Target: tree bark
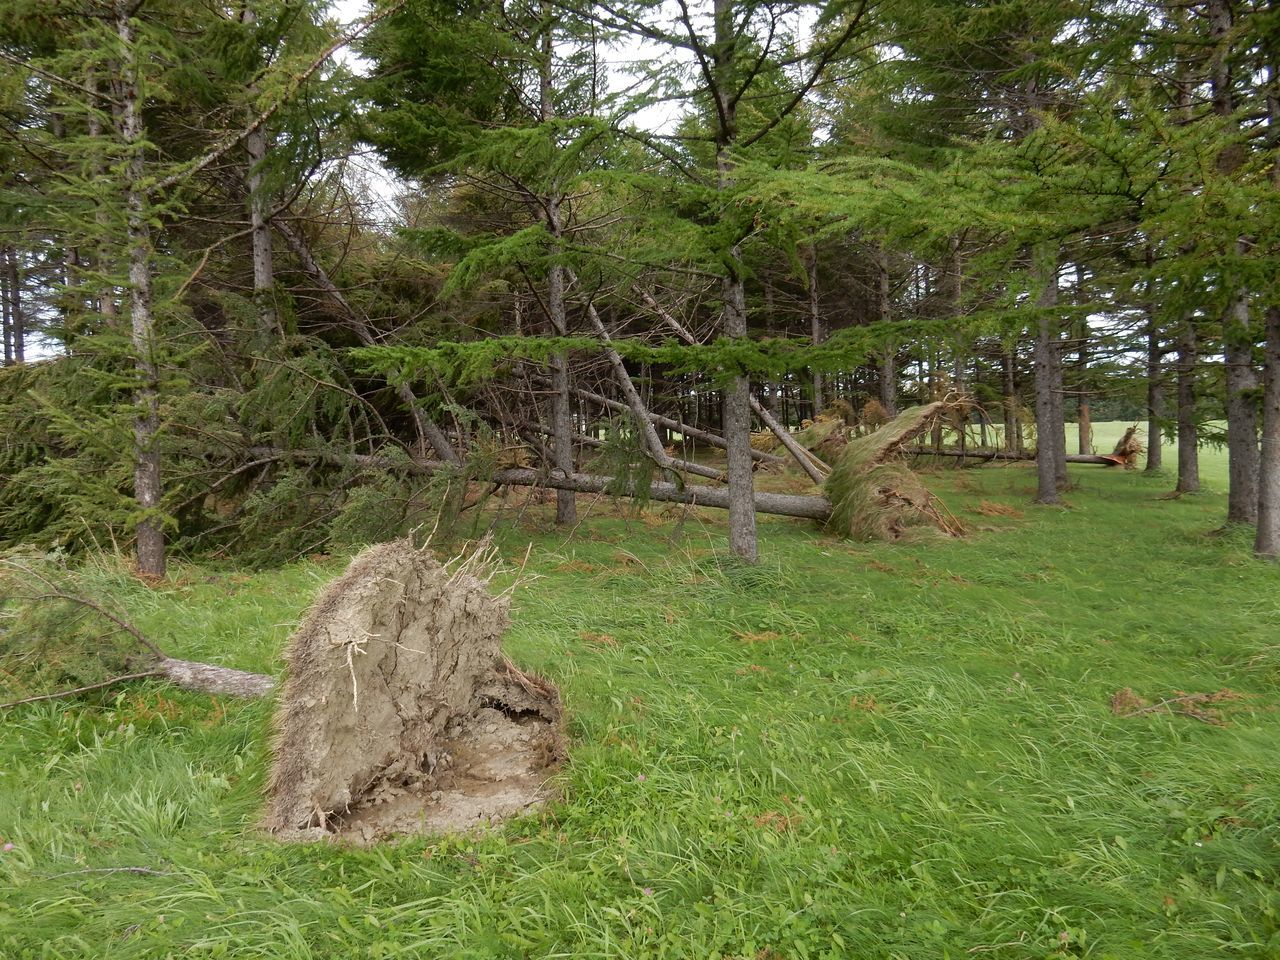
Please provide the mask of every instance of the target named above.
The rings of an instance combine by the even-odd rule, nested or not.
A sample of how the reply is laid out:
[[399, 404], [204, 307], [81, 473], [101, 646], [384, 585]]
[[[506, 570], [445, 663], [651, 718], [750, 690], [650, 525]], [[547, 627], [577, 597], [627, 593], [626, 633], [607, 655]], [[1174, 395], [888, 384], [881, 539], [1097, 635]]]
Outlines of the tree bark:
[[1013, 346], [1008, 346], [1002, 352], [1003, 401], [1002, 406], [1004, 440], [1003, 445], [1006, 450], [1022, 451], [1021, 427], [1018, 421], [1016, 384], [1015, 379], [1015, 355]]
[[1280, 558], [1280, 307], [1273, 306], [1267, 310], [1264, 378], [1263, 419], [1258, 494], [1257, 527], [1254, 548], [1257, 555], [1270, 559]]
[[[748, 563], [756, 563], [758, 556], [750, 434], [750, 386], [747, 376], [735, 376], [724, 393], [724, 435], [726, 440], [730, 550]], [[731, 338], [746, 337], [745, 290], [742, 278], [732, 270], [723, 282], [725, 334]]]
[[[6, 367], [13, 364], [12, 333], [9, 293], [9, 282], [6, 270], [0, 270], [0, 332], [3, 338], [3, 362]], [[7, 264], [8, 253], [6, 247], [3, 252], [3, 262]]]
[[[898, 410], [896, 358], [896, 348], [891, 342], [884, 346], [880, 355], [878, 381], [879, 402], [889, 417], [896, 417]], [[891, 318], [891, 292], [887, 250], [882, 243], [877, 250], [875, 260], [877, 275], [877, 319], [882, 322], [888, 322]]]
[[[903, 452], [919, 456], [935, 456], [971, 459], [977, 462], [987, 462], [992, 460], [1009, 461], [1032, 461], [1037, 459], [1037, 453], [1022, 453], [1003, 450], [980, 449], [956, 450], [945, 449], [939, 450], [929, 447], [903, 448]], [[1096, 454], [1085, 454], [1073, 455], [1067, 454], [1064, 459], [1069, 463], [1092, 464], [1110, 466], [1119, 466], [1124, 464], [1120, 458]]]
[[1056, 318], [1049, 309], [1057, 303], [1057, 254], [1045, 266], [1047, 275], [1036, 305], [1042, 310], [1037, 319], [1037, 337], [1035, 349], [1035, 377], [1037, 444], [1037, 502], [1044, 504], [1059, 504], [1060, 475], [1065, 469], [1065, 449], [1060, 455], [1057, 437], [1065, 431], [1061, 415], [1061, 372]]
[[[421, 475], [428, 475], [449, 466], [439, 461], [404, 461], [370, 455], [304, 450], [293, 451], [267, 447], [252, 447], [247, 451], [251, 456], [345, 465], [350, 464], [378, 470], [402, 470]], [[564, 477], [527, 468], [509, 468], [495, 471], [484, 479], [493, 484], [561, 489], [584, 493], [603, 493], [618, 486], [617, 477], [577, 473]], [[761, 513], [819, 520], [829, 518], [831, 503], [824, 497], [754, 491], [750, 508]], [[652, 500], [732, 510], [732, 492], [726, 486], [680, 485], [663, 481], [652, 483], [643, 494]], [[619, 490], [621, 496], [635, 497], [642, 493], [633, 484]]]
[[136, 527], [136, 553], [139, 573], [162, 578], [166, 571], [165, 540], [160, 510], [162, 487], [159, 441], [159, 388], [152, 297], [152, 255], [145, 178], [145, 139], [137, 71], [138, 51], [129, 2], [116, 0], [115, 10], [116, 30], [122, 48], [121, 83], [123, 102], [120, 118], [120, 133], [128, 154], [124, 178], [129, 269], [129, 292], [132, 346], [135, 354], [135, 365], [140, 385], [135, 392], [134, 449], [134, 492], [141, 518]]
[[11, 363], [20, 364], [25, 362], [25, 345], [26, 331], [25, 316], [22, 295], [22, 277], [18, 252], [13, 246], [7, 246], [4, 250], [6, 277], [7, 281], [10, 357]]
[[[750, 436], [750, 386], [747, 376], [735, 376], [723, 395], [723, 433], [727, 442], [728, 510], [730, 550], [746, 562], [755, 563], [758, 558]], [[727, 192], [733, 182], [734, 161], [732, 151], [738, 139], [736, 100], [732, 94], [733, 75], [730, 69], [736, 37], [733, 19], [734, 5], [732, 0], [713, 0], [714, 53], [709, 79], [717, 113], [716, 146], [717, 190]], [[730, 339], [746, 338], [747, 334], [745, 283], [742, 273], [740, 248], [736, 242], [728, 249], [727, 268], [721, 284], [723, 334]]]
[[[821, 314], [818, 281], [818, 253], [816, 243], [811, 242], [809, 248], [808, 291], [808, 306], [812, 343], [816, 346], [824, 342], [826, 338]], [[812, 384], [815, 416], [826, 407], [825, 383], [822, 373], [815, 369], [812, 373]]]
[[[1229, 486], [1227, 524], [1252, 524], [1257, 519], [1259, 458], [1257, 412], [1254, 393], [1259, 382], [1253, 364], [1254, 337], [1250, 326], [1248, 290], [1230, 289], [1222, 320], [1224, 346]], [[1235, 115], [1235, 95], [1232, 72], [1233, 10], [1229, 0], [1208, 0], [1205, 10], [1211, 47], [1209, 59], [1209, 79], [1212, 111], [1234, 131], [1240, 127]], [[1243, 164], [1245, 147], [1233, 143], [1222, 150], [1217, 159], [1218, 172], [1229, 177]], [[1236, 243], [1236, 253], [1243, 258], [1249, 245], [1241, 238]]]
[[[551, 408], [553, 456], [557, 470], [568, 476], [574, 472], [573, 432], [569, 376], [568, 354], [562, 351], [552, 357], [550, 363], [552, 385]], [[563, 230], [561, 207], [564, 197], [554, 183], [544, 205], [547, 229], [551, 237], [550, 253], [553, 260], [548, 269], [547, 307], [553, 332], [558, 336], [566, 336], [568, 328], [565, 301], [565, 267], [553, 259], [561, 254]], [[545, 124], [555, 118], [553, 80], [554, 48], [553, 26], [555, 19], [551, 0], [542, 0], [541, 13], [543, 22], [539, 66], [540, 121]], [[571, 490], [557, 489], [556, 524], [573, 525], [577, 518], [575, 495]]]
[[[1280, 559], [1280, 305], [1273, 303], [1266, 312], [1265, 355], [1263, 374], [1263, 415], [1259, 472], [1257, 524], [1254, 548], [1257, 555], [1271, 560]], [[1268, 118], [1273, 129], [1280, 120], [1280, 64], [1274, 58], [1268, 65], [1269, 84], [1267, 96]], [[1280, 142], [1272, 140], [1272, 186], [1280, 190]]]
[[1258, 380], [1253, 363], [1253, 338], [1250, 328], [1247, 297], [1242, 293], [1235, 296], [1224, 318], [1227, 432], [1229, 482], [1227, 524], [1252, 524], [1257, 520], [1259, 464], [1257, 409], [1255, 396]]
[[166, 658], [159, 661], [155, 668], [161, 676], [182, 688], [217, 695], [227, 695], [247, 698], [265, 696], [275, 688], [275, 680], [271, 677], [204, 663]]
[[1177, 403], [1177, 432], [1178, 440], [1176, 493], [1197, 493], [1200, 488], [1198, 464], [1198, 426], [1196, 418], [1196, 386], [1195, 381], [1198, 352], [1197, 333], [1193, 319], [1187, 318], [1184, 322], [1177, 341], [1176, 383]]
[[[265, 186], [263, 168], [269, 146], [265, 124], [255, 128], [245, 137], [245, 148], [249, 163], [245, 181], [250, 215], [253, 276], [253, 297], [258, 311], [260, 334], [265, 338], [282, 333], [275, 303], [275, 284], [270, 217], [269, 195]], [[241, 14], [241, 23], [252, 27], [257, 21], [256, 13], [251, 5], [245, 4]], [[250, 92], [256, 92], [256, 88], [250, 86]]]
[[1078, 343], [1076, 369], [1078, 454], [1091, 456], [1094, 452], [1092, 423], [1090, 404], [1090, 393], [1085, 382], [1088, 374], [1089, 352], [1089, 329], [1087, 319], [1081, 318], [1077, 330]]
[[1161, 424], [1164, 414], [1164, 393], [1162, 379], [1162, 354], [1160, 336], [1152, 308], [1149, 307], [1147, 331], [1147, 406], [1148, 418], [1146, 472], [1153, 473], [1160, 471], [1162, 467], [1162, 431]]

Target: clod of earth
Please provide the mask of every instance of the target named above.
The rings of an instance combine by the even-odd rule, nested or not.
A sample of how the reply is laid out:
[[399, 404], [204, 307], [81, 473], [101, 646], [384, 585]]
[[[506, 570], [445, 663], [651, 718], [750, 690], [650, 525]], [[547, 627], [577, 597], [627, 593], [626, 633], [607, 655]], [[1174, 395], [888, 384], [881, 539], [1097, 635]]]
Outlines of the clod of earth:
[[374, 546], [356, 557], [342, 576], [323, 591], [288, 645], [264, 826], [286, 839], [324, 839], [335, 835], [365, 843], [396, 833], [470, 830], [533, 809], [545, 800], [547, 779], [564, 757], [561, 700], [555, 687], [516, 668], [501, 652], [500, 640], [508, 625], [508, 599], [491, 593], [482, 573], [483, 560], [459, 560], [451, 571], [405, 540]]

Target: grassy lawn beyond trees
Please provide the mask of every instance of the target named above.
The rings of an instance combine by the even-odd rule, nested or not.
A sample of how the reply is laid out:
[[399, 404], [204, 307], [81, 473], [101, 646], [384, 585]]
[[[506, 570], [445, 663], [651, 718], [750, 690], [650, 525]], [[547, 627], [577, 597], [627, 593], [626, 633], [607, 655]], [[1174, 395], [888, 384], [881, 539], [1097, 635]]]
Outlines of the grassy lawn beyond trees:
[[[550, 529], [550, 505], [497, 528], [511, 571], [533, 541], [507, 649], [560, 686], [570, 715], [571, 755], [551, 807], [482, 836], [418, 839], [366, 849], [274, 843], [257, 832], [271, 703], [224, 701], [145, 682], [80, 703], [50, 702], [9, 711], [0, 731], [0, 955], [9, 960], [66, 958], [715, 957], [766, 960], [805, 958], [1279, 957], [1277, 869], [1280, 607], [1274, 568], [1250, 558], [1245, 534], [1207, 535], [1223, 516], [1223, 458], [1204, 451], [1205, 493], [1168, 501], [1169, 478], [1075, 466], [1065, 508], [1028, 507], [1034, 464], [941, 470], [926, 476], [971, 534], [886, 547], [819, 538], [801, 521], [762, 520], [760, 565], [727, 560], [723, 529], [668, 507], [630, 516], [601, 501], [571, 535]], [[346, 558], [316, 557], [264, 573], [181, 564], [162, 587], [127, 586], [124, 601], [142, 629], [180, 655], [270, 673], [301, 611]], [[1158, 701], [1217, 692], [1214, 701]]]

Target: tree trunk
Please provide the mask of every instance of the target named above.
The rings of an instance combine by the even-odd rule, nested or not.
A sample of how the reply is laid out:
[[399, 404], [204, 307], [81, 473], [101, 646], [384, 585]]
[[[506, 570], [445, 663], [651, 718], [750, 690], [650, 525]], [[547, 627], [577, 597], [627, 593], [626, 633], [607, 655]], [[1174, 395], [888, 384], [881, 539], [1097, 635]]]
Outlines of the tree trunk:
[[1007, 346], [1002, 353], [1003, 400], [1002, 409], [1003, 419], [1004, 449], [1021, 452], [1022, 448], [1021, 428], [1018, 421], [1016, 384], [1015, 379], [1015, 355], [1013, 346]]
[[1160, 471], [1162, 467], [1162, 434], [1161, 423], [1164, 413], [1164, 396], [1161, 367], [1162, 357], [1160, 337], [1154, 314], [1149, 312], [1147, 334], [1147, 391], [1148, 425], [1146, 472], [1153, 473]]
[[[820, 310], [820, 303], [818, 283], [818, 255], [816, 243], [811, 243], [809, 251], [808, 290], [808, 305], [812, 343], [816, 346], [825, 341], [825, 332]], [[827, 400], [824, 381], [822, 373], [815, 369], [812, 374], [812, 384], [815, 416], [825, 408]]]
[[1264, 372], [1263, 421], [1258, 493], [1257, 527], [1254, 550], [1260, 556], [1272, 559], [1280, 558], [1280, 307], [1273, 306], [1267, 310], [1266, 331], [1266, 348]]
[[[564, 351], [552, 356], [550, 364], [552, 384], [551, 409], [553, 454], [556, 468], [567, 476], [575, 471], [568, 356]], [[550, 0], [542, 0], [541, 11], [543, 22], [539, 68], [540, 119], [545, 125], [555, 118], [553, 88], [554, 43], [553, 30], [555, 18]], [[565, 305], [565, 275], [563, 265], [553, 261], [548, 270], [547, 306], [553, 333], [562, 337], [567, 335], [567, 315]], [[551, 237], [550, 255], [554, 258], [560, 254], [563, 231], [561, 208], [563, 197], [554, 184], [544, 206], [548, 231]], [[556, 505], [556, 524], [571, 525], [577, 521], [576, 499], [572, 490], [557, 490]]]
[[204, 663], [165, 658], [159, 661], [155, 668], [160, 675], [176, 685], [185, 689], [217, 695], [227, 695], [247, 698], [265, 696], [274, 689], [275, 680], [271, 677]]
[[[566, 476], [574, 473], [573, 437], [569, 375], [567, 354], [559, 351], [551, 358], [550, 367], [552, 384], [551, 403], [551, 419], [553, 455], [556, 468]], [[558, 263], [549, 267], [547, 302], [553, 332], [558, 336], [565, 336], [567, 332], [564, 286], [564, 267]], [[557, 490], [556, 523], [560, 525], [572, 525], [577, 521], [576, 500], [571, 490]], [[554, 200], [548, 207], [554, 209]], [[558, 224], [558, 213], [554, 218]]]
[[1058, 436], [1063, 434], [1064, 426], [1061, 416], [1061, 372], [1056, 318], [1049, 309], [1057, 302], [1057, 256], [1047, 264], [1043, 288], [1035, 304], [1042, 310], [1037, 319], [1037, 337], [1035, 349], [1035, 377], [1037, 444], [1037, 502], [1044, 504], [1059, 504], [1060, 475], [1065, 469], [1065, 461], [1059, 459]]
[[[251, 228], [254, 301], [258, 310], [260, 334], [265, 339], [281, 333], [275, 302], [275, 284], [271, 230], [269, 221], [270, 199], [264, 183], [263, 169], [268, 147], [265, 125], [257, 128], [245, 138], [245, 147], [249, 163], [245, 181], [248, 194]], [[241, 15], [242, 24], [251, 25], [256, 23], [256, 14], [251, 5], [246, 4]], [[250, 93], [256, 92], [256, 88], [250, 87]]]
[[[484, 478], [487, 482], [503, 485], [565, 489], [582, 493], [600, 493], [609, 492], [628, 497], [644, 496], [652, 500], [732, 510], [733, 492], [725, 486], [685, 485], [655, 481], [643, 492], [631, 483], [620, 488], [616, 477], [577, 473], [564, 477], [527, 468], [498, 469]], [[253, 457], [295, 460], [301, 462], [323, 462], [341, 466], [352, 465], [381, 470], [400, 470], [419, 475], [428, 475], [450, 466], [440, 461], [406, 461], [385, 457], [313, 450], [285, 450], [269, 447], [250, 447], [246, 452]], [[754, 512], [824, 521], [830, 516], [831, 504], [825, 497], [754, 491], [749, 506]]]
[[[747, 376], [734, 377], [723, 393], [723, 433], [727, 443], [728, 517], [730, 550], [748, 563], [756, 563], [758, 556], [750, 436], [750, 385]], [[710, 80], [718, 118], [716, 136], [717, 190], [726, 192], [733, 181], [734, 161], [732, 152], [739, 135], [736, 117], [736, 102], [731, 90], [738, 77], [730, 69], [731, 51], [736, 39], [733, 0], [713, 0], [715, 50], [725, 52], [713, 59]], [[735, 242], [728, 250], [727, 269], [722, 281], [722, 334], [731, 339], [746, 338], [748, 334], [745, 291], [740, 248]]]
[[152, 305], [151, 244], [145, 180], [145, 138], [136, 69], [138, 53], [131, 14], [131, 5], [125, 0], [115, 0], [116, 30], [122, 48], [121, 83], [123, 102], [120, 119], [120, 133], [129, 155], [124, 174], [129, 270], [129, 293], [132, 343], [140, 386], [135, 391], [134, 450], [134, 493], [141, 518], [136, 527], [137, 570], [144, 575], [163, 577], [166, 571], [165, 541], [160, 509], [162, 490], [159, 438], [159, 389]]
[[[0, 332], [3, 336], [3, 362], [6, 367], [13, 363], [12, 334], [9, 293], [9, 282], [6, 270], [0, 270]], [[7, 247], [3, 253], [3, 260], [7, 264]]]
[[[756, 562], [758, 555], [750, 435], [750, 386], [747, 376], [735, 376], [724, 393], [724, 435], [727, 446], [727, 463], [730, 548], [736, 555], [750, 563]], [[727, 336], [737, 338], [746, 337], [745, 292], [743, 281], [734, 271], [723, 280], [724, 310], [724, 329]]]
[[[896, 349], [891, 342], [883, 347], [880, 356], [878, 383], [880, 404], [890, 417], [896, 416], [898, 411], [896, 359]], [[888, 322], [891, 318], [891, 292], [887, 250], [882, 243], [878, 248], [875, 260], [877, 275], [877, 319], [882, 322]]]
[[[1257, 518], [1259, 461], [1257, 411], [1253, 393], [1258, 384], [1253, 358], [1254, 339], [1250, 327], [1248, 290], [1231, 289], [1223, 320], [1229, 472], [1227, 524], [1252, 524]], [[1232, 78], [1234, 15], [1230, 0], [1208, 0], [1205, 10], [1211, 44], [1208, 63], [1212, 111], [1234, 131], [1240, 128], [1235, 115], [1235, 94]], [[1217, 158], [1218, 173], [1228, 176], [1234, 175], [1243, 162], [1245, 147], [1233, 142], [1223, 149]], [[1244, 256], [1249, 246], [1243, 239], [1236, 242], [1236, 254]]]
[[[1257, 524], [1254, 549], [1258, 556], [1270, 559], [1280, 559], [1280, 305], [1271, 304], [1266, 313], [1265, 356], [1263, 372], [1263, 416], [1259, 470]], [[1267, 98], [1268, 118], [1273, 129], [1280, 120], [1280, 64], [1273, 59], [1268, 65], [1269, 84]], [[1272, 164], [1271, 168], [1273, 188], [1280, 189], [1280, 147], [1273, 141]]]
[[[918, 456], [954, 457], [973, 460], [976, 464], [992, 461], [1031, 461], [1037, 459], [1037, 453], [1020, 453], [1002, 450], [982, 449], [955, 450], [949, 449], [937, 450], [927, 447], [903, 447], [901, 452]], [[1102, 465], [1107, 466], [1123, 466], [1123, 460], [1115, 456], [1093, 454], [1085, 455], [1068, 455], [1064, 459], [1069, 463]]]
[[1177, 432], [1178, 440], [1177, 461], [1178, 467], [1176, 493], [1197, 493], [1200, 488], [1198, 464], [1198, 427], [1196, 417], [1196, 387], [1195, 380], [1198, 351], [1197, 334], [1194, 321], [1188, 318], [1184, 322], [1177, 341], [1176, 384], [1177, 402]]
[[25, 317], [22, 299], [22, 278], [18, 253], [15, 247], [9, 246], [4, 249], [5, 266], [7, 282], [10, 356], [11, 363], [22, 364], [25, 360]]
[[1253, 364], [1253, 340], [1249, 325], [1247, 297], [1240, 293], [1234, 298], [1224, 319], [1227, 432], [1229, 482], [1227, 524], [1252, 524], [1257, 520], [1259, 460], [1257, 410], [1254, 392], [1259, 384]]
[[1090, 404], [1090, 393], [1086, 385], [1089, 357], [1089, 327], [1086, 319], [1081, 319], [1077, 331], [1078, 340], [1076, 369], [1078, 444], [1078, 453], [1082, 455], [1090, 455], [1094, 454], [1092, 424]]

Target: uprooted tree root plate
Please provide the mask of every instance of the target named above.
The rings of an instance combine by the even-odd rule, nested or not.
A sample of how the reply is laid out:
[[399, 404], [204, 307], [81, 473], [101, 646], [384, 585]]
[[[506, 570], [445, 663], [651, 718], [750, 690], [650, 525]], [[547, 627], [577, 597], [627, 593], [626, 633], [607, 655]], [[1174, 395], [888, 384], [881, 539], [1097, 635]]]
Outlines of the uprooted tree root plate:
[[344, 839], [365, 843], [402, 833], [468, 831], [526, 812], [546, 800], [547, 779], [564, 759], [563, 711], [558, 692], [549, 684], [516, 668], [501, 652], [500, 640], [508, 624], [508, 598], [493, 595], [480, 575], [486, 565], [482, 553], [460, 561], [450, 570], [404, 540], [373, 547], [356, 557], [342, 576], [323, 591], [287, 647], [287, 674], [280, 701], [265, 828], [284, 839]]

